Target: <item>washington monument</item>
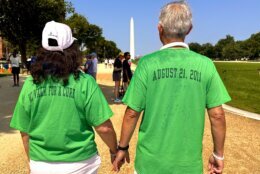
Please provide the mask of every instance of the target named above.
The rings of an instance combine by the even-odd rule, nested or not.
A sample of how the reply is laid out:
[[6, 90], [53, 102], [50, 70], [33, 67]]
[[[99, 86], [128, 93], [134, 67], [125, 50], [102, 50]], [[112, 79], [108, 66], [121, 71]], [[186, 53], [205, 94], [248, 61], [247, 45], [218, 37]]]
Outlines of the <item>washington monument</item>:
[[135, 57], [135, 52], [134, 37], [134, 22], [133, 17], [131, 17], [130, 22], [130, 49], [131, 59], [134, 59]]

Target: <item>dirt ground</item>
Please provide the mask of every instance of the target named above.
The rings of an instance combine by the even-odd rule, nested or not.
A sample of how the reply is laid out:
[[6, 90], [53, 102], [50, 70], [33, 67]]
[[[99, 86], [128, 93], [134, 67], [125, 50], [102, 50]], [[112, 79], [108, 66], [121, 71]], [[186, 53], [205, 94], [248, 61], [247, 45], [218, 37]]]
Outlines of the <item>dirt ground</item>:
[[[227, 129], [225, 148], [225, 165], [224, 174], [260, 174], [260, 122], [252, 119], [241, 117], [228, 113], [226, 113]], [[19, 133], [16, 130], [15, 132], [3, 133], [0, 132], [0, 174], [23, 174], [28, 173], [28, 171], [25, 154], [23, 150], [22, 144]], [[113, 104], [113, 83], [111, 77], [111, 69], [105, 69], [99, 73], [97, 78], [101, 88], [105, 95], [115, 115], [111, 119], [114, 125], [119, 140], [122, 120], [126, 106], [122, 104]], [[112, 167], [110, 161], [109, 153], [108, 149], [97, 135], [96, 140], [98, 146], [99, 152], [102, 159], [102, 164], [99, 173], [102, 174], [106, 174], [115, 173], [111, 171]], [[212, 141], [208, 117], [205, 121], [205, 129], [203, 145], [204, 173], [208, 173], [206, 171], [207, 161], [209, 156], [212, 151]], [[135, 156], [135, 148], [137, 140], [137, 132], [136, 130], [130, 144], [131, 163], [123, 166], [120, 173], [125, 174], [132, 174], [134, 169], [133, 164]]]

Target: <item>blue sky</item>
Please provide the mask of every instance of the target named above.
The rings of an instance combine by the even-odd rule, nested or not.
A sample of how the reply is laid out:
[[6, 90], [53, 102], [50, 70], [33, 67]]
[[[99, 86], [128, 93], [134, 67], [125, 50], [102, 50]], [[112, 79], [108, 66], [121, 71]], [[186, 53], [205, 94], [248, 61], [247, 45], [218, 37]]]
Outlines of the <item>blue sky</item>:
[[[157, 29], [158, 19], [161, 7], [171, 1], [167, 0], [70, 0], [75, 8], [76, 12], [85, 16], [90, 23], [97, 25], [103, 29], [103, 36], [108, 40], [113, 40], [122, 51], [129, 51], [130, 18], [133, 17], [135, 25], [135, 51], [136, 55], [143, 55], [159, 49], [162, 45], [159, 39]], [[186, 42], [197, 42], [201, 44], [208, 42], [214, 44], [220, 39], [224, 38], [228, 34], [234, 36], [235, 40], [243, 40], [249, 38], [251, 34], [260, 32], [260, 0], [187, 0], [191, 8], [193, 15], [193, 31], [186, 37]]]

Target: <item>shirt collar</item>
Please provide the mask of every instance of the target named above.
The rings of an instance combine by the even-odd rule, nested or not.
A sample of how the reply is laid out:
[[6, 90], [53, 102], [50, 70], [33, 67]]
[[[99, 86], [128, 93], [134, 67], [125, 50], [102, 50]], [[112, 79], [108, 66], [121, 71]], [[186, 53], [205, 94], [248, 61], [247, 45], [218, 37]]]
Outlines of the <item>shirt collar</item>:
[[179, 47], [183, 47], [189, 49], [189, 47], [186, 43], [182, 42], [173, 42], [168, 44], [167, 44], [161, 47], [160, 50], [162, 50], [168, 48], [179, 46]]

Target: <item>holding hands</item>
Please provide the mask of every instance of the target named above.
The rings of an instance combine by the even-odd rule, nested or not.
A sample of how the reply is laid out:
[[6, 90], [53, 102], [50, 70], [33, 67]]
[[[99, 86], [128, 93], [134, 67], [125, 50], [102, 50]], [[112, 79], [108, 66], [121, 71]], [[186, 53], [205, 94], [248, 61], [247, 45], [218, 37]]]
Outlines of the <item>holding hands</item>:
[[118, 146], [118, 150], [115, 157], [114, 158], [113, 162], [112, 159], [112, 154], [111, 157], [111, 161], [113, 165], [113, 170], [117, 172], [119, 172], [120, 169], [125, 162], [130, 163], [130, 159], [128, 150], [129, 146], [123, 147]]

